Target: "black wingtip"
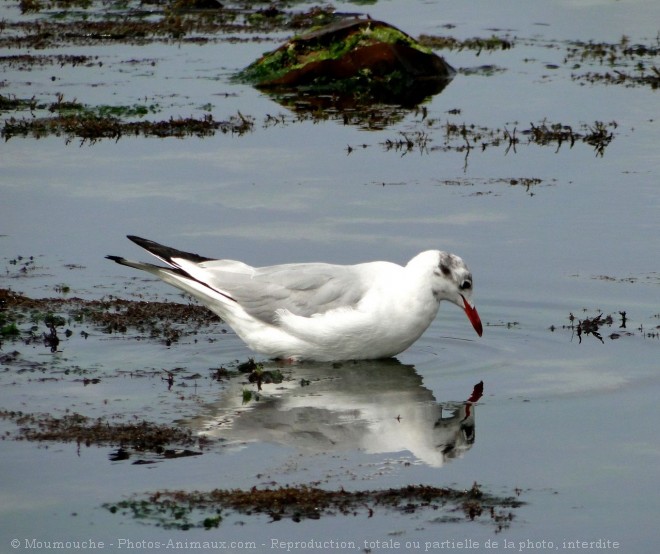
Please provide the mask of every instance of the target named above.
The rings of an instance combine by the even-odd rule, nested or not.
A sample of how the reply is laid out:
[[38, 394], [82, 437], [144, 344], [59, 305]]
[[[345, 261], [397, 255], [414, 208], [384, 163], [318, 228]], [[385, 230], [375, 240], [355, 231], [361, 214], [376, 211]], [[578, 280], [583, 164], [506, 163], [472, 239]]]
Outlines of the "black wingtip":
[[108, 255], [104, 258], [117, 262], [116, 263], [122, 264], [122, 263], [124, 260], [125, 259], [119, 256]]
[[127, 235], [127, 238], [138, 245], [164, 261], [169, 262], [175, 257], [186, 259], [196, 263], [211, 261], [212, 259], [193, 253], [182, 251], [169, 247], [163, 245], [156, 242], [133, 235]]
[[127, 235], [128, 239], [137, 244], [143, 248], [150, 250], [150, 248], [159, 247], [163, 246], [153, 241], [134, 235]]

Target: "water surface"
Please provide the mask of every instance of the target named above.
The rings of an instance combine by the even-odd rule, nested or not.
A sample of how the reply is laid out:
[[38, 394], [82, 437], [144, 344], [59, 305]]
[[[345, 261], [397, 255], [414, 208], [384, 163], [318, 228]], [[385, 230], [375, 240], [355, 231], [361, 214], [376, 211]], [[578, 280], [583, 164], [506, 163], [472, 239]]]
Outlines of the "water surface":
[[[186, 426], [222, 441], [202, 455], [146, 465], [109, 460], [112, 448], [2, 440], [0, 550], [10, 550], [10, 539], [66, 540], [87, 537], [120, 547], [119, 539], [255, 541], [257, 551], [272, 551], [272, 540], [342, 540], [380, 551], [373, 541], [427, 541], [452, 540], [495, 541], [550, 541], [561, 550], [566, 540], [616, 540], [624, 552], [653, 552], [657, 541], [658, 425], [659, 225], [658, 92], [649, 86], [589, 82], [578, 77], [585, 72], [634, 71], [636, 60], [622, 59], [614, 69], [596, 60], [565, 60], [575, 42], [628, 40], [656, 48], [660, 11], [653, 1], [517, 3], [378, 2], [367, 7], [340, 3], [341, 11], [367, 11], [416, 36], [450, 34], [459, 38], [501, 36], [514, 41], [513, 49], [478, 54], [471, 50], [439, 52], [460, 72], [443, 92], [384, 127], [373, 131], [335, 119], [298, 121], [291, 111], [250, 87], [230, 83], [229, 76], [277, 42], [93, 46], [84, 51], [103, 60], [102, 67], [35, 67], [30, 72], [6, 69], [2, 94], [51, 99], [58, 93], [91, 105], [160, 104], [158, 118], [210, 114], [220, 121], [240, 112], [255, 119], [253, 132], [181, 139], [131, 138], [82, 144], [59, 137], [11, 139], [1, 145], [0, 253], [6, 271], [0, 285], [36, 297], [57, 296], [56, 285], [67, 284], [72, 295], [95, 299], [109, 294], [183, 301], [175, 291], [102, 259], [105, 254], [143, 255], [123, 237], [130, 232], [208, 256], [235, 258], [257, 265], [294, 261], [355, 262], [382, 259], [403, 263], [424, 248], [441, 248], [460, 254], [474, 271], [476, 304], [486, 327], [479, 340], [461, 312], [448, 304], [420, 341], [393, 361], [350, 365], [302, 364], [284, 368], [284, 384], [264, 386], [261, 401], [242, 404], [244, 382], [213, 383], [208, 370], [252, 356], [234, 334], [208, 332], [172, 344], [97, 333], [85, 339], [74, 333], [52, 354], [40, 344], [2, 343], [2, 353], [14, 350], [45, 364], [45, 379], [3, 367], [0, 395], [2, 409], [61, 414], [68, 410], [96, 417], [120, 414]], [[217, 530], [169, 531], [106, 511], [101, 504], [164, 488], [185, 490], [318, 483], [325, 488], [368, 489], [419, 484], [470, 488], [475, 481], [493, 494], [517, 494], [526, 503], [500, 534], [489, 523], [437, 518], [432, 512], [378, 514], [268, 523], [268, 517], [228, 515]], [[530, 145], [522, 131], [543, 123], [568, 125], [584, 134], [599, 121], [614, 135], [600, 156], [589, 143]], [[515, 150], [503, 143], [463, 150], [442, 131], [447, 122], [519, 133]], [[570, 313], [581, 319], [612, 314], [613, 325], [602, 328], [603, 341], [568, 330]], [[404, 153], [387, 148], [386, 142], [426, 132], [429, 142]], [[176, 368], [202, 376], [193, 383], [177, 380], [171, 391], [157, 372]], [[76, 365], [102, 381], [87, 387], [63, 370]], [[37, 268], [22, 277], [10, 260], [35, 255]], [[485, 392], [466, 418], [465, 401], [482, 380]], [[4, 6], [5, 17], [19, 17], [15, 7]], [[267, 124], [268, 116], [284, 116], [282, 124]]]

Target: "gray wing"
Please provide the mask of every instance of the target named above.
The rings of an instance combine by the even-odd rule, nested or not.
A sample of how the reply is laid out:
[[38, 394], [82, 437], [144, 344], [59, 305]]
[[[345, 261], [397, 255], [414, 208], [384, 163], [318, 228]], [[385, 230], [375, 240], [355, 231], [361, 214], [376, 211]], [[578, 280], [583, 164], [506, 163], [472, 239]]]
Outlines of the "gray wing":
[[268, 323], [274, 323], [277, 309], [285, 309], [297, 315], [307, 317], [341, 307], [353, 307], [359, 302], [369, 288], [369, 281], [358, 266], [345, 266], [319, 263], [299, 264], [289, 264], [257, 268], [242, 266], [228, 268], [221, 261], [198, 264], [209, 271], [205, 281], [214, 288], [224, 291], [234, 299], [252, 316]]

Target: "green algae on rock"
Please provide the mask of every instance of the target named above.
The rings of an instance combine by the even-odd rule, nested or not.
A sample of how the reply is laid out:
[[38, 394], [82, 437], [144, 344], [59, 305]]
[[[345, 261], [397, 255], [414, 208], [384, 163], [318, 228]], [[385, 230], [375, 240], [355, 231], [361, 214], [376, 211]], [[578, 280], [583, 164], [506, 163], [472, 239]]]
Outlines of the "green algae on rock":
[[384, 22], [357, 17], [345, 18], [300, 36], [296, 36], [275, 50], [264, 55], [236, 75], [236, 80], [249, 83], [262, 89], [273, 90], [292, 89], [310, 92], [360, 95], [361, 100], [382, 101], [400, 103], [417, 103], [430, 95], [439, 93], [454, 75], [455, 71], [447, 62], [400, 30]]

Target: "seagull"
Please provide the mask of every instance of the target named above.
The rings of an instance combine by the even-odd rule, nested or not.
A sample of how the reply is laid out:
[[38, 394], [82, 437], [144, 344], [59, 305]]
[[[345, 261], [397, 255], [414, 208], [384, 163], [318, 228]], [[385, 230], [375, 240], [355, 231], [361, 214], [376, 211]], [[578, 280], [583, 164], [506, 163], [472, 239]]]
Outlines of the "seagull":
[[471, 300], [473, 281], [471, 272], [459, 256], [439, 250], [427, 250], [413, 257], [405, 266], [383, 261], [346, 265], [322, 263], [294, 263], [255, 268], [239, 261], [209, 258], [172, 248], [129, 234], [129, 239], [162, 261], [166, 266], [128, 260], [118, 256], [106, 257], [122, 265], [145, 271], [190, 294], [223, 319], [252, 350], [273, 359], [329, 361], [390, 358], [407, 349], [423, 334], [435, 318], [442, 300], [448, 300], [463, 309], [478, 335], [482, 335], [482, 322]]

